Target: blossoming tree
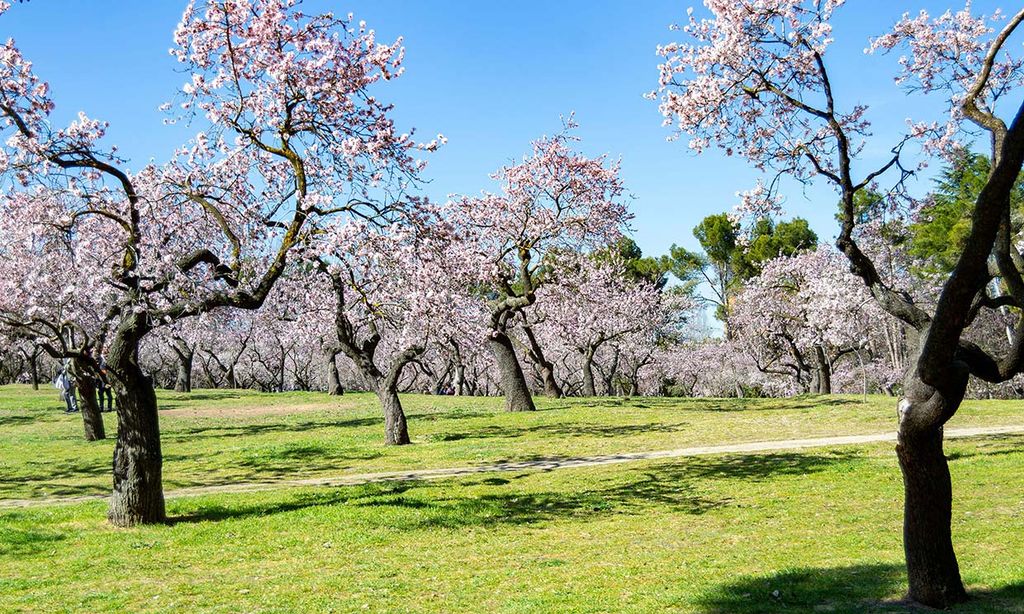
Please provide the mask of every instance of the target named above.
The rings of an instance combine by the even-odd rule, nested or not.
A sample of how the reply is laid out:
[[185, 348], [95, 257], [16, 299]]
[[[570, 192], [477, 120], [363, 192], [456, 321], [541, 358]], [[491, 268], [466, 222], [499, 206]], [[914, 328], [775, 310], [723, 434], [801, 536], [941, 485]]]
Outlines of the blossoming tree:
[[607, 164], [605, 157], [591, 158], [572, 150], [571, 145], [575, 139], [567, 131], [576, 125], [569, 120], [566, 132], [534, 141], [532, 153], [520, 162], [502, 168], [492, 176], [501, 184], [501, 193], [485, 193], [481, 196], [455, 198], [448, 205], [449, 217], [478, 245], [478, 251], [487, 255], [496, 272], [488, 284], [491, 290], [489, 342], [497, 363], [508, 411], [526, 411], [535, 409], [531, 393], [509, 334], [518, 314], [535, 303], [537, 287], [545, 283], [543, 274], [547, 258], [558, 252], [581, 251], [605, 247], [619, 238], [630, 216], [622, 200], [623, 191], [618, 164]]
[[[1010, 41], [1024, 19], [1024, 10], [991, 20], [971, 15], [969, 8], [932, 19], [927, 13], [903, 17], [892, 32], [872, 42], [872, 49], [908, 48], [898, 80], [915, 95], [940, 94], [949, 112], [939, 120], [912, 124], [906, 136], [891, 143], [891, 156], [873, 168], [864, 168], [863, 143], [871, 138], [866, 105], [846, 105], [837, 97], [840, 75], [830, 67], [831, 21], [842, 0], [704, 0], [712, 16], [700, 20], [693, 14], [681, 29], [689, 40], [661, 47], [660, 108], [667, 123], [689, 138], [696, 152], [713, 145], [745, 158], [774, 178], [743, 195], [743, 209], [762, 214], [776, 205], [777, 176], [826, 181], [839, 194], [841, 228], [836, 244], [881, 308], [915, 331], [915, 347], [899, 404], [898, 455], [905, 486], [904, 541], [911, 599], [942, 608], [966, 599], [950, 534], [952, 487], [942, 444], [943, 426], [959, 408], [970, 377], [1003, 382], [1024, 368], [1024, 268], [1009, 216], [1010, 194], [1024, 160], [1024, 107], [1003, 104], [1024, 78], [1021, 61], [1010, 54]], [[913, 169], [907, 160], [908, 142], [923, 140], [925, 153], [950, 153], [968, 128], [985, 134], [991, 148], [992, 168], [975, 203], [969, 236], [934, 305], [922, 305], [890, 285], [858, 242], [855, 231], [860, 221], [856, 198], [882, 180], [898, 187]], [[1010, 345], [984, 348], [965, 339], [963, 333], [980, 312], [1002, 306], [1015, 309], [1017, 325]], [[1007, 292], [997, 297], [988, 291], [994, 278]]]
[[388, 106], [369, 93], [371, 87], [402, 74], [402, 42], [378, 42], [372, 30], [329, 14], [305, 15], [292, 0], [211, 0], [190, 2], [175, 33], [174, 55], [190, 75], [177, 100], [180, 115], [189, 115], [203, 129], [164, 166], [149, 165], [134, 171], [103, 141], [107, 124], [82, 114], [63, 129], [52, 125], [50, 87], [37, 77], [12, 40], [0, 49], [0, 126], [5, 138], [0, 158], [0, 170], [10, 190], [49, 192], [36, 206], [13, 211], [26, 224], [82, 242], [86, 224], [96, 224], [117, 257], [109, 259], [90, 292], [105, 288], [113, 293], [101, 327], [109, 332], [105, 348], [116, 395], [119, 422], [109, 520], [119, 527], [165, 520], [159, 428], [153, 387], [138, 365], [138, 344], [154, 328], [223, 307], [258, 309], [285, 269], [291, 254], [323, 220], [362, 208], [361, 186], [412, 177], [420, 167], [412, 138], [395, 130]]

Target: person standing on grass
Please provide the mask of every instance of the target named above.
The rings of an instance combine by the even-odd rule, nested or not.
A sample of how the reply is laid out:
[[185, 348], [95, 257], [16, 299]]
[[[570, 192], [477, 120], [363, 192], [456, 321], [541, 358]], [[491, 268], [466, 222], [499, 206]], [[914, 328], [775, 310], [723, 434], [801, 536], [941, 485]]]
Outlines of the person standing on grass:
[[55, 387], [62, 391], [62, 397], [66, 404], [65, 413], [73, 413], [78, 411], [77, 400], [75, 396], [76, 388], [73, 379], [69, 373], [68, 364], [65, 362], [55, 381]]

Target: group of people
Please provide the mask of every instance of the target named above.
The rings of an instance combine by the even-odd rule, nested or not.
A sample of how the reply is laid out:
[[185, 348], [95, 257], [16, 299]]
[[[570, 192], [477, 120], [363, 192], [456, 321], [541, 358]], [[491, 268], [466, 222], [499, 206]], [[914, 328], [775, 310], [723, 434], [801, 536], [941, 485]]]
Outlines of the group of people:
[[[110, 384], [108, 371], [104, 359], [101, 355], [95, 363], [97, 366], [96, 375], [76, 374], [73, 364], [70, 360], [65, 359], [60, 370], [54, 380], [54, 385], [61, 393], [66, 406], [65, 413], [72, 413], [80, 411], [77, 396], [78, 388], [77, 381], [82, 377], [90, 377], [93, 381], [99, 409], [102, 412], [113, 411], [113, 396]], [[92, 350], [87, 350], [87, 357], [92, 359]]]

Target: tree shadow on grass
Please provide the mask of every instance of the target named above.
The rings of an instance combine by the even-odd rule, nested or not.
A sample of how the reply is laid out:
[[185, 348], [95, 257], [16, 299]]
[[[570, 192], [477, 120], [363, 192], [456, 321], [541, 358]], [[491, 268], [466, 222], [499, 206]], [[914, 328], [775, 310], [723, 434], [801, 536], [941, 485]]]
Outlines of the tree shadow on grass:
[[16, 414], [12, 415], [6, 415], [0, 414], [0, 428], [17, 426], [36, 423], [44, 420], [41, 416]]
[[[226, 505], [208, 506], [177, 518], [175, 522], [193, 522], [266, 515], [328, 505], [344, 505], [375, 510], [367, 518], [379, 518], [393, 530], [411, 530], [504, 524], [522, 525], [604, 514], [640, 514], [652, 508], [669, 509], [675, 512], [698, 515], [733, 504], [731, 500], [710, 498], [699, 492], [700, 482], [709, 478], [759, 480], [777, 476], [814, 473], [848, 461], [849, 455], [840, 453], [823, 455], [794, 453], [752, 457], [710, 457], [690, 458], [629, 472], [624, 482], [620, 477], [582, 489], [566, 486], [564, 490], [535, 492], [520, 488], [510, 479], [534, 474], [530, 472], [518, 472], [457, 481], [389, 481], [300, 492], [281, 500], [258, 504], [238, 500]], [[483, 492], [466, 491], [466, 487], [485, 487]]]
[[611, 438], [652, 433], [669, 433], [683, 431], [690, 424], [685, 422], [669, 424], [658, 423], [615, 425], [576, 423], [559, 423], [520, 427], [489, 426], [478, 428], [468, 432], [438, 433], [431, 437], [431, 441], [455, 441], [467, 439], [502, 438], [517, 438], [532, 434], [540, 434], [546, 437], [562, 438], [567, 437], [590, 437]]
[[[227, 457], [220, 451], [185, 454], [164, 454], [164, 461], [188, 463], [194, 461], [204, 463], [199, 466], [189, 465], [187, 474], [175, 473], [173, 467], [168, 473], [174, 488], [212, 486], [245, 482], [263, 482], [287, 478], [295, 478], [331, 472], [336, 473], [352, 469], [355, 461], [371, 461], [384, 455], [379, 451], [354, 451], [312, 443], [295, 443], [253, 448], [243, 457]], [[212, 475], [204, 470], [205, 466], [218, 473]], [[209, 459], [222, 455], [213, 461]]]
[[748, 576], [730, 580], [704, 596], [700, 601], [701, 611], [711, 614], [765, 614], [781, 612], [841, 612], [846, 613], [904, 611], [904, 607], [882, 601], [905, 589], [905, 572], [902, 565], [888, 564], [864, 564], [844, 567], [826, 568], [801, 568], [782, 571], [766, 575]]
[[[1024, 452], [1024, 435], [1018, 434], [997, 434], [995, 435], [977, 436], [971, 438], [970, 443], [963, 447], [967, 449], [957, 449], [947, 452], [947, 460], [955, 461], [977, 457], [986, 457], [1019, 454]], [[954, 441], [946, 444], [951, 447], [958, 447], [959, 442]]]
[[[108, 457], [94, 459], [65, 459], [42, 462], [29, 462], [19, 469], [19, 476], [3, 475], [0, 491], [10, 498], [34, 498], [65, 497], [98, 494], [106, 492], [109, 487], [109, 480], [101, 485], [90, 479], [109, 476], [111, 472], [111, 461]], [[12, 488], [16, 494], [8, 494]]]
[[635, 397], [627, 398], [617, 397], [571, 398], [545, 407], [545, 409], [594, 408], [610, 408], [673, 409], [683, 411], [735, 412], [753, 410], [762, 411], [783, 410], [787, 411], [853, 405], [863, 403], [859, 399], [843, 398], [831, 395], [802, 395], [785, 399], [765, 398], [719, 398], [697, 397]]
[[378, 425], [383, 426], [383, 418], [370, 417], [339, 420], [309, 420], [298, 422], [278, 422], [251, 424], [220, 424], [180, 429], [167, 432], [163, 436], [164, 441], [187, 441], [199, 438], [215, 438], [242, 437], [283, 432], [287, 433], [308, 431], [332, 428], [364, 427]]
[[[935, 611], [892, 596], [905, 594], [907, 586], [904, 564], [875, 563], [836, 567], [790, 569], [765, 575], [747, 576], [729, 581], [705, 595], [699, 604], [703, 613], [710, 614], [772, 614], [782, 612], [831, 612], [835, 613], [896, 612], [915, 612]], [[989, 613], [1024, 612], [1024, 582], [992, 590], [969, 590], [972, 600], [950, 610], [959, 613]]]
[[36, 528], [23, 528], [11, 525], [25, 516], [18, 512], [7, 512], [0, 517], [0, 556], [22, 556], [36, 554], [46, 549], [55, 542], [60, 541], [66, 538], [66, 534], [49, 531], [43, 531]]

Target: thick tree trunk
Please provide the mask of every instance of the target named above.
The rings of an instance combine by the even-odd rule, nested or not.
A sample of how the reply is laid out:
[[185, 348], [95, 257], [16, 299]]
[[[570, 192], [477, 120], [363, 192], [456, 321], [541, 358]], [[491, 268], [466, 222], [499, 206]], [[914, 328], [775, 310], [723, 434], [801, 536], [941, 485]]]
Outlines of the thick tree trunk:
[[180, 352], [177, 353], [179, 359], [175, 384], [174, 389], [177, 392], [191, 392], [192, 388], [192, 380], [193, 352], [190, 351], [186, 353]]
[[505, 395], [505, 407], [507, 411], [532, 411], [536, 409], [527, 383], [511, 341], [504, 332], [492, 330], [489, 339], [489, 343], [496, 360], [499, 372], [501, 386]]
[[117, 334], [109, 349], [108, 360], [117, 399], [118, 428], [113, 461], [113, 491], [109, 502], [108, 519], [113, 525], [124, 527], [165, 522], [166, 516], [162, 480], [162, 457], [156, 398], [151, 380], [144, 375], [138, 364], [138, 339], [142, 333], [128, 329]]
[[32, 389], [37, 391], [39, 388], [38, 365], [38, 354], [34, 353], [29, 358], [29, 367]]
[[908, 394], [899, 404], [900, 424], [896, 449], [904, 481], [904, 546], [909, 582], [909, 598], [935, 608], [945, 608], [967, 600], [951, 538], [952, 488], [948, 464], [943, 451], [943, 423], [956, 412], [967, 384], [965, 374], [962, 386], [945, 396], [919, 380], [908, 379]]
[[530, 358], [539, 370], [544, 389], [544, 395], [553, 398], [560, 398], [564, 396], [564, 393], [557, 381], [554, 372], [554, 364], [546, 358], [543, 349], [540, 345], [532, 328], [528, 323], [524, 314], [523, 318], [524, 322], [523, 329], [529, 344]]
[[605, 388], [605, 394], [608, 396], [613, 396], [617, 393], [614, 388], [614, 382], [617, 374], [620, 355], [619, 348], [614, 348], [613, 357], [606, 375], [603, 377]]
[[589, 348], [583, 353], [583, 365], [582, 369], [583, 379], [583, 388], [582, 392], [583, 396], [588, 397], [596, 396], [596, 392], [593, 368], [593, 363], [594, 353], [593, 349]]
[[539, 365], [544, 386], [544, 395], [553, 398], [560, 398], [564, 396], [564, 393], [554, 376], [554, 367], [552, 363], [546, 361]]
[[79, 407], [83, 421], [85, 438], [88, 442], [106, 439], [103, 418], [97, 402], [97, 395], [95, 381], [90, 377], [87, 376], [75, 379], [79, 400]]
[[831, 380], [832, 372], [831, 366], [826, 356], [823, 348], [819, 346], [815, 346], [814, 351], [814, 361], [815, 365], [814, 386], [813, 391], [817, 394], [832, 394]]
[[465, 366], [460, 363], [455, 365], [455, 373], [453, 382], [454, 394], [456, 396], [464, 396], [466, 384], [465, 375]]
[[376, 392], [383, 410], [385, 421], [385, 443], [389, 445], [402, 445], [411, 443], [408, 432], [406, 417], [403, 410], [397, 390], [397, 386], [384, 382], [379, 382]]
[[336, 354], [328, 352], [324, 355], [326, 360], [325, 364], [328, 382], [328, 387], [327, 391], [330, 396], [340, 396], [344, 394], [344, 389], [340, 381], [340, 377], [336, 360]]

